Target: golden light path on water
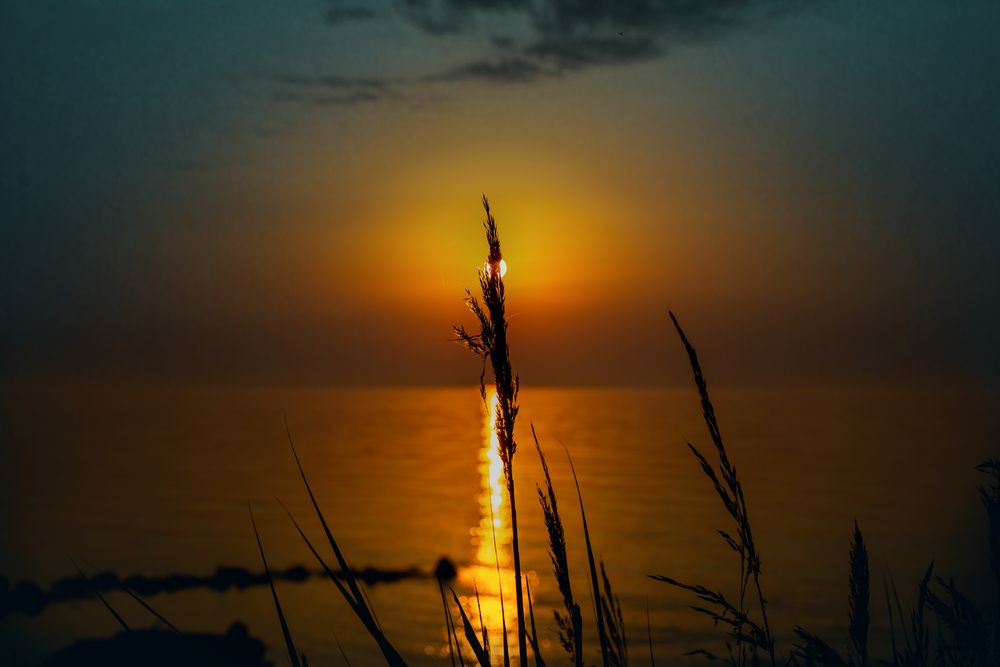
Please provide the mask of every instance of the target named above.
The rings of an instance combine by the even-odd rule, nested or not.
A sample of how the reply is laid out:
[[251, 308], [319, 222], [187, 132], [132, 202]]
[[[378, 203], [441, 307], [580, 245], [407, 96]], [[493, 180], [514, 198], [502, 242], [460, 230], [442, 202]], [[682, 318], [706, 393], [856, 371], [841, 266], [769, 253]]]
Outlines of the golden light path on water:
[[[505, 619], [511, 656], [516, 655], [517, 644], [516, 631], [516, 611], [511, 549], [512, 536], [508, 501], [503, 476], [503, 468], [499, 453], [499, 440], [495, 427], [495, 415], [499, 404], [495, 388], [488, 388], [484, 405], [483, 442], [480, 452], [479, 469], [482, 484], [479, 496], [480, 518], [478, 525], [471, 530], [474, 553], [469, 565], [458, 572], [462, 589], [468, 593], [460, 597], [464, 607], [478, 629], [485, 622], [494, 664], [502, 664], [503, 627]], [[461, 621], [458, 621], [458, 629], [461, 636]], [[475, 593], [478, 589], [478, 602]]]

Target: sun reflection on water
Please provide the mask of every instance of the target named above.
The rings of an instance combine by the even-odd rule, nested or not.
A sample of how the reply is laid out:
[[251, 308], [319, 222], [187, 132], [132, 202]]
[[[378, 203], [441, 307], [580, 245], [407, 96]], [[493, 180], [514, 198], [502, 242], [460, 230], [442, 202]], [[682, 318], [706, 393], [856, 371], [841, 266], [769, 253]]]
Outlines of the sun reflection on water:
[[[480, 452], [479, 470], [481, 478], [481, 491], [479, 495], [480, 517], [479, 524], [470, 531], [475, 551], [469, 565], [460, 570], [459, 575], [462, 586], [467, 594], [461, 598], [466, 611], [476, 619], [475, 624], [485, 623], [495, 664], [502, 658], [503, 626], [505, 620], [512, 657], [516, 652], [516, 610], [513, 574], [510, 551], [512, 536], [508, 501], [503, 476], [503, 468], [499, 453], [499, 440], [495, 427], [495, 417], [498, 406], [498, 400], [495, 388], [488, 388], [484, 406], [483, 443]], [[475, 589], [480, 595], [477, 603]]]

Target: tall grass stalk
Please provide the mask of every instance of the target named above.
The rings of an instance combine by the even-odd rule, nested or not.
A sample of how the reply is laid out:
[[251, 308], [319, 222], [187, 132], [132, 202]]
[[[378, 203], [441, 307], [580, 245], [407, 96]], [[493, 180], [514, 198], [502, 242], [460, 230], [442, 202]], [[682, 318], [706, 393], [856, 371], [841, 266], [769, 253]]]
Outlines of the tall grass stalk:
[[486, 216], [484, 223], [488, 248], [487, 260], [484, 268], [478, 273], [482, 300], [467, 291], [467, 304], [477, 320], [477, 332], [471, 332], [458, 325], [454, 330], [459, 341], [483, 359], [483, 370], [480, 377], [480, 387], [484, 402], [486, 394], [485, 384], [486, 362], [492, 367], [498, 401], [494, 419], [510, 506], [520, 667], [528, 667], [516, 501], [512, 463], [517, 448], [514, 431], [518, 408], [517, 399], [519, 380], [512, 370], [507, 339], [508, 324], [505, 313], [505, 288], [502, 276], [502, 254], [495, 220], [492, 216], [487, 199], [484, 195], [482, 201]]
[[[767, 604], [760, 582], [761, 567], [760, 556], [754, 541], [744, 492], [735, 467], [728, 456], [705, 379], [695, 350], [687, 338], [676, 317], [671, 311], [669, 314], [687, 354], [701, 402], [703, 416], [718, 458], [717, 469], [692, 443], [687, 445], [697, 459], [704, 473], [709, 479], [736, 527], [736, 537], [725, 531], [718, 531], [728, 546], [739, 556], [739, 588], [737, 605], [733, 606], [722, 595], [699, 586], [683, 585], [667, 577], [654, 577], [696, 593], [704, 601], [713, 601], [713, 610], [697, 609], [731, 626], [731, 633], [736, 645], [736, 663], [745, 666], [748, 658], [757, 661], [756, 650], [761, 649], [767, 650], [772, 667], [776, 664], [773, 636], [768, 621]], [[747, 606], [747, 597], [752, 584], [761, 618], [760, 625], [752, 621]], [[702, 589], [712, 595], [702, 596], [698, 589]]]

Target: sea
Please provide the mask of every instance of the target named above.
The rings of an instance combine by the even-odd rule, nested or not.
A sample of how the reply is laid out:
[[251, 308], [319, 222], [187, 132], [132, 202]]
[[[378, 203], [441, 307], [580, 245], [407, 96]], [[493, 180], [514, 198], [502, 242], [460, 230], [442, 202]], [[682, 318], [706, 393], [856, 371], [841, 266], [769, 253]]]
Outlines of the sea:
[[[4, 386], [0, 411], [0, 575], [5, 594], [19, 582], [31, 582], [45, 592], [58, 580], [103, 572], [157, 578], [178, 574], [208, 577], [222, 565], [260, 574], [263, 567], [249, 516], [252, 509], [270, 569], [319, 568], [281, 502], [328, 562], [335, 563], [288, 446], [290, 434], [326, 521], [353, 569], [409, 573], [395, 581], [372, 581], [364, 590], [387, 637], [412, 665], [451, 665], [447, 613], [463, 635], [452, 588], [478, 630], [484, 623], [498, 665], [506, 625], [512, 654], [517, 652], [510, 514], [492, 423], [493, 392], [471, 387], [394, 388], [178, 386], [120, 383], [36, 383]], [[850, 386], [712, 387], [712, 395], [726, 447], [742, 483], [761, 564], [761, 585], [779, 651], [787, 651], [798, 625], [843, 648], [847, 639], [849, 548], [856, 521], [870, 557], [873, 655], [885, 650], [888, 639], [887, 587], [908, 607], [930, 564], [986, 609], [997, 604], [988, 563], [987, 521], [976, 487], [987, 481], [975, 464], [1000, 452], [1000, 391], [982, 386]], [[648, 388], [523, 388], [513, 462], [520, 551], [541, 652], [547, 664], [567, 664], [552, 611], [562, 610], [538, 494], [546, 485], [532, 426], [548, 465], [565, 533], [573, 592], [583, 612], [586, 664], [600, 660], [580, 500], [583, 504], [595, 558], [604, 568], [622, 611], [631, 665], [688, 664], [685, 653], [700, 647], [725, 656], [724, 629], [689, 607], [699, 603], [690, 593], [649, 577], [661, 574], [739, 598], [740, 561], [718, 533], [735, 529], [688, 444], [717, 461], [694, 386]], [[380, 664], [377, 647], [329, 579], [314, 575], [301, 581], [278, 580], [275, 587], [296, 644], [315, 665]], [[181, 586], [143, 599], [184, 633], [223, 633], [237, 621], [265, 644], [275, 665], [289, 664], [269, 588], [258, 583], [241, 587]], [[0, 618], [0, 664], [32, 665], [77, 640], [113, 636], [121, 628], [96, 598], [54, 599], [39, 610], [7, 609]], [[133, 628], [161, 623], [121, 590], [110, 590], [105, 597]], [[431, 573], [443, 558], [456, 569], [442, 588]]]

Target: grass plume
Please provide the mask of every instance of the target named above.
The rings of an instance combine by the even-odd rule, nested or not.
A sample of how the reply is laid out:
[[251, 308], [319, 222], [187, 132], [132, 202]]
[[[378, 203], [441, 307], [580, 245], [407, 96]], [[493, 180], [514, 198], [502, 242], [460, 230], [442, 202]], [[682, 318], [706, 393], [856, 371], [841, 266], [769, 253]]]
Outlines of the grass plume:
[[459, 325], [454, 330], [458, 340], [483, 359], [483, 370], [480, 376], [480, 388], [484, 401], [486, 396], [485, 377], [487, 361], [492, 368], [498, 401], [494, 417], [500, 455], [510, 506], [520, 666], [527, 667], [527, 652], [521, 565], [513, 468], [513, 459], [517, 448], [514, 431], [518, 408], [518, 378], [512, 370], [507, 339], [508, 324], [505, 311], [505, 288], [502, 276], [502, 255], [496, 223], [492, 215], [487, 198], [483, 195], [482, 202], [486, 216], [484, 223], [488, 248], [486, 264], [479, 272], [481, 299], [467, 292], [467, 303], [477, 322], [476, 330], [471, 332]]
[[[767, 602], [760, 583], [761, 565], [759, 552], [754, 541], [745, 495], [735, 467], [728, 456], [703, 372], [694, 347], [688, 339], [674, 314], [669, 314], [687, 354], [700, 400], [703, 415], [718, 461], [714, 466], [699, 449], [688, 442], [689, 448], [699, 463], [703, 472], [710, 481], [736, 528], [736, 537], [725, 531], [718, 531], [726, 543], [737, 555], [739, 560], [739, 588], [737, 605], [732, 605], [722, 595], [699, 586], [683, 585], [667, 577], [653, 577], [662, 581], [693, 591], [700, 589], [714, 594], [705, 599], [711, 601], [711, 608], [697, 610], [707, 613], [717, 622], [725, 622], [731, 626], [731, 633], [736, 645], [735, 663], [741, 666], [747, 663], [748, 658], [755, 663], [758, 659], [756, 651], [761, 648], [769, 656], [772, 667], [776, 664], [774, 642], [767, 615]], [[761, 619], [759, 623], [752, 621], [747, 600], [752, 585]]]

